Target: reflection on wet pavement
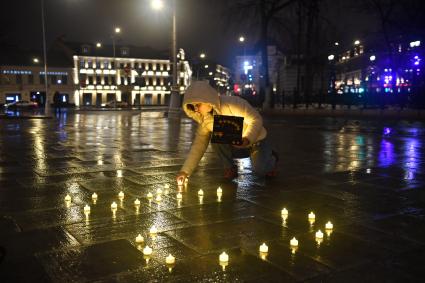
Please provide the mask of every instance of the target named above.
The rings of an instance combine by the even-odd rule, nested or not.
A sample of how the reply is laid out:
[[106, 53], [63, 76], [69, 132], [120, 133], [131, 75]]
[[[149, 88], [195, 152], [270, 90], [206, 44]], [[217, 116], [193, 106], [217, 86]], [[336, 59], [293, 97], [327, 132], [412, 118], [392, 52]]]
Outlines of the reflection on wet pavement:
[[[57, 120], [3, 120], [0, 124], [0, 257], [0, 282], [41, 281], [105, 281], [112, 282], [147, 281], [211, 281], [215, 282], [326, 281], [413, 281], [423, 277], [423, 270], [417, 267], [425, 254], [425, 223], [424, 218], [425, 196], [425, 132], [423, 123], [406, 121], [350, 120], [330, 118], [275, 118], [266, 120], [271, 142], [280, 154], [279, 176], [270, 180], [253, 176], [249, 159], [238, 159], [239, 177], [232, 182], [223, 180], [220, 163], [210, 148], [187, 185], [179, 188], [173, 182], [189, 148], [196, 126], [187, 119], [166, 119], [156, 113], [121, 112], [105, 113], [65, 113]], [[219, 256], [224, 251], [230, 256], [228, 262], [219, 262]], [[166, 264], [165, 258], [171, 254], [176, 259], [174, 264]], [[267, 253], [258, 252], [262, 242], [268, 245]], [[152, 247], [152, 255], [143, 255], [143, 249], [147, 246]], [[298, 239], [298, 247], [290, 246], [290, 239]], [[326, 229], [325, 225], [330, 220], [334, 225], [333, 229]], [[323, 239], [315, 237], [317, 230], [323, 231]], [[156, 234], [148, 233], [153, 226], [158, 230]], [[316, 219], [308, 218], [309, 212], [314, 212]], [[282, 219], [282, 207], [288, 210]], [[135, 242], [139, 233], [144, 239]], [[219, 185], [223, 192], [217, 194]], [[110, 208], [114, 201], [117, 208]]]

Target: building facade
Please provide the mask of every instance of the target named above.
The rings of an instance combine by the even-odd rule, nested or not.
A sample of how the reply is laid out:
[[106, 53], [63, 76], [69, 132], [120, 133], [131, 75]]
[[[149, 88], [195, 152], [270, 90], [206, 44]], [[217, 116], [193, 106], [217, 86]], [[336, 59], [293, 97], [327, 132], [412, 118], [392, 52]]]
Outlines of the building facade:
[[[43, 66], [29, 66], [3, 65], [0, 68], [0, 105], [17, 101], [32, 101], [37, 102], [39, 106], [44, 106], [46, 101], [45, 82], [45, 74]], [[60, 96], [60, 101], [64, 103], [74, 103], [74, 93], [75, 89], [74, 80], [74, 73], [72, 68], [63, 67], [63, 68], [56, 67], [52, 68], [49, 68], [47, 72], [48, 94], [49, 102], [52, 103], [55, 94]]]
[[[74, 94], [74, 101], [77, 106], [93, 106], [100, 107], [114, 101], [121, 101], [133, 106], [148, 105], [169, 105], [170, 93], [172, 77], [172, 63], [167, 59], [148, 59], [130, 56], [131, 48], [127, 47], [117, 47], [118, 52], [117, 56], [96, 56], [90, 55], [90, 46], [81, 45], [81, 54], [73, 55], [74, 69], [74, 83], [76, 87]], [[181, 95], [190, 83], [191, 71], [189, 64], [185, 59], [184, 51], [180, 50], [178, 56], [177, 72], [178, 84]]]

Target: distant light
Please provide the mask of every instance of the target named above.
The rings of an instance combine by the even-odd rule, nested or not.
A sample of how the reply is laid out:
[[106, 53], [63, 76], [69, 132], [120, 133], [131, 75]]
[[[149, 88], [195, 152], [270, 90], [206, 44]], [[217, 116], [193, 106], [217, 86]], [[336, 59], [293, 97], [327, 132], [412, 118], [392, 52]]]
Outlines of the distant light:
[[122, 30], [118, 27], [115, 28], [115, 33], [120, 33], [121, 31]]
[[102, 45], [99, 41], [97, 44], [96, 42], [96, 47], [98, 48], [102, 47]]
[[374, 55], [372, 55], [369, 57], [370, 61], [375, 61], [376, 60], [376, 56]]
[[359, 45], [360, 43], [360, 41], [359, 40], [355, 40], [354, 43], [354, 45]]
[[162, 0], [153, 0], [151, 3], [152, 8], [155, 10], [161, 10], [163, 8], [163, 4]]
[[249, 61], [244, 61], [244, 65], [247, 66], [249, 65]]
[[209, 66], [208, 65], [204, 65], [204, 67], [206, 70]]
[[39, 63], [39, 59], [37, 58], [33, 58], [33, 62], [35, 63]]
[[330, 61], [334, 60], [335, 56], [332, 54], [328, 56], [328, 60]]
[[213, 72], [209, 72], [210, 77], [212, 74], [213, 76]]
[[204, 53], [202, 53], [198, 56], [203, 59], [206, 57], [206, 54]]
[[419, 47], [421, 45], [421, 41], [414, 41], [410, 42], [410, 47]]
[[244, 42], [245, 40], [244, 36], [240, 36], [239, 38], [239, 42]]
[[339, 42], [335, 42], [334, 44], [335, 46], [339, 46]]

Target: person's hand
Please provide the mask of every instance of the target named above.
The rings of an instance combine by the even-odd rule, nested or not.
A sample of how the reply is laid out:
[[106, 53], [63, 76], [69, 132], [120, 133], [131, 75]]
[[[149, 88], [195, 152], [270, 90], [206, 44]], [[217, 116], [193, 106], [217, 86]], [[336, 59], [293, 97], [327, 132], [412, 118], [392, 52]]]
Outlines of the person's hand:
[[249, 146], [250, 142], [246, 137], [243, 137], [242, 139], [242, 143], [239, 145], [232, 145], [236, 148], [245, 148]]
[[180, 171], [177, 175], [176, 180], [178, 185], [183, 185], [185, 181], [188, 176], [188, 174], [186, 172], [182, 171]]

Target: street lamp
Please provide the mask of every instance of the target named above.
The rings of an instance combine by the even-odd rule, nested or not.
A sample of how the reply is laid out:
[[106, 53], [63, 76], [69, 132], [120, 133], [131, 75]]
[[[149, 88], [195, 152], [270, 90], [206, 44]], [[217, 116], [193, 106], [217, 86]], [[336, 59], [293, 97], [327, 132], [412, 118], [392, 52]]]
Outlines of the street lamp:
[[97, 42], [96, 45], [97, 48], [101, 48], [102, 46], [103, 45], [99, 42]]
[[[180, 106], [180, 102], [179, 89], [177, 81], [177, 34], [176, 11], [176, 0], [172, 0], [172, 5], [173, 5], [172, 9], [173, 13], [172, 26], [172, 65], [173, 63], [172, 72], [172, 76], [171, 95], [169, 107], [169, 112], [174, 112], [178, 110]], [[154, 10], [160, 10], [163, 8], [163, 4], [162, 0], [152, 0], [151, 5]]]
[[245, 41], [245, 37], [244, 36], [240, 36], [239, 38], [239, 42], [241, 42], [241, 43]]
[[370, 61], [372, 62], [376, 60], [376, 56], [375, 55], [371, 55], [369, 58]]
[[205, 59], [206, 55], [205, 53], [202, 53], [198, 56], [202, 59]]
[[207, 65], [204, 65], [205, 70], [206, 69], [210, 66], [206, 64]]
[[37, 58], [33, 58], [33, 63], [37, 63], [35, 64], [39, 63], [39, 59]]
[[113, 47], [113, 51], [114, 63], [115, 65], [115, 58], [116, 54], [115, 49], [115, 34], [119, 34], [121, 33], [121, 29], [120, 27], [116, 27], [114, 30], [114, 34], [112, 34], [111, 38], [112, 36]]
[[360, 41], [359, 40], [355, 40], [354, 43], [354, 45], [359, 45], [360, 43]]
[[330, 61], [334, 60], [335, 56], [332, 54], [328, 56], [328, 60]]
[[45, 96], [45, 111], [44, 109], [45, 115], [51, 114], [50, 113], [50, 108], [48, 96], [48, 85], [47, 64], [47, 56], [46, 39], [45, 18], [45, 9], [44, 0], [41, 0], [41, 7], [42, 25], [43, 45], [43, 54], [44, 66]]

